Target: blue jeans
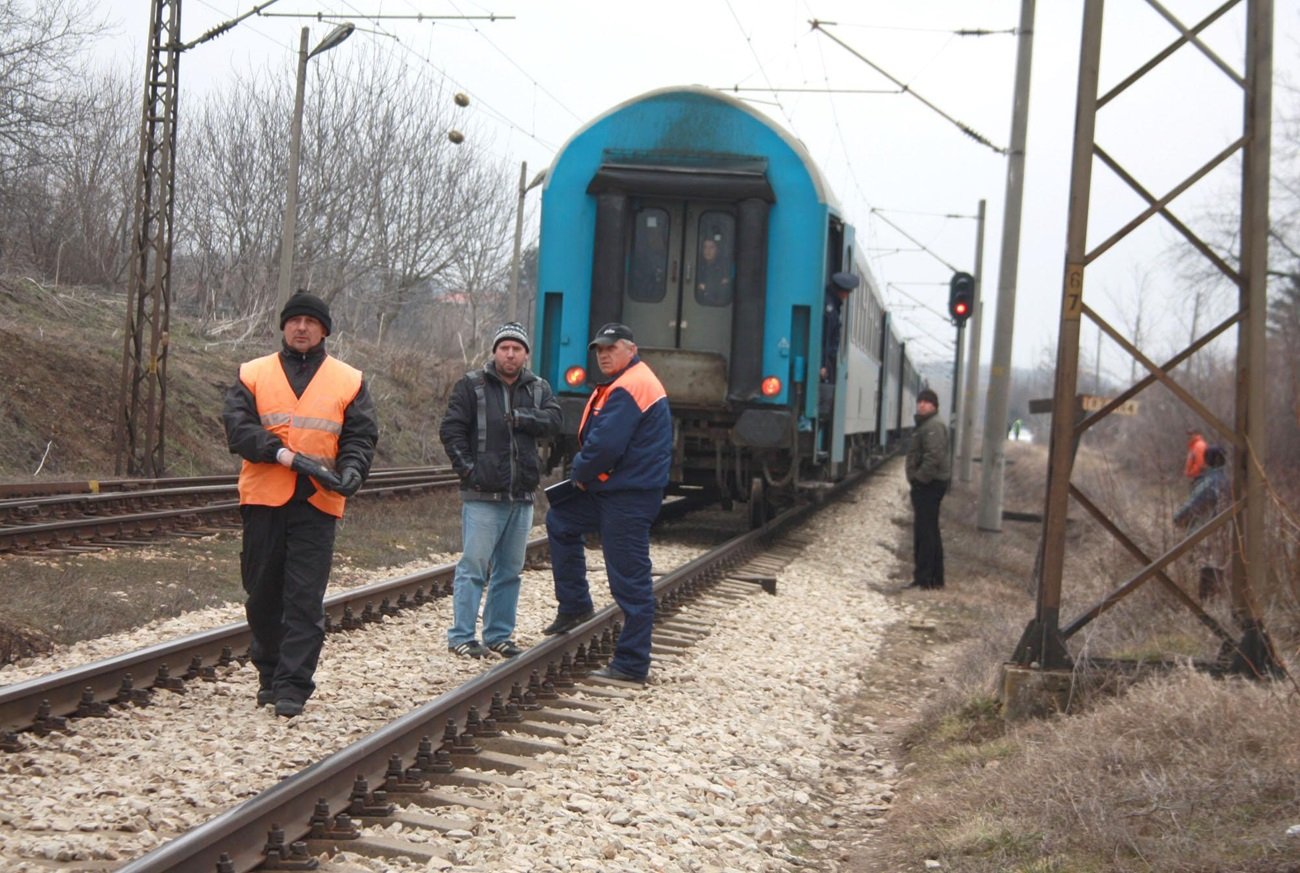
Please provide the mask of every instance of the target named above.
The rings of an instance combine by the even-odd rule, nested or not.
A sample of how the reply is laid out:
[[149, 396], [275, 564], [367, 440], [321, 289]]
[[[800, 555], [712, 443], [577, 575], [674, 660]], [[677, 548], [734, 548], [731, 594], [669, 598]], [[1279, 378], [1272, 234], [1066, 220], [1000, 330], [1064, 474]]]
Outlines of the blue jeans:
[[528, 534], [532, 526], [533, 506], [531, 502], [464, 500], [462, 511], [463, 552], [455, 570], [453, 596], [453, 623], [448, 632], [448, 645], [453, 646], [474, 641], [480, 603], [486, 586], [487, 594], [483, 609], [483, 642], [488, 645], [511, 639], [515, 628], [518, 596]]
[[611, 593], [624, 614], [624, 624], [610, 665], [632, 676], [643, 678], [649, 673], [651, 640], [655, 609], [649, 551], [649, 530], [660, 509], [663, 493], [658, 490], [584, 492], [550, 508], [546, 521], [558, 610], [562, 614], [579, 614], [592, 609], [582, 535], [599, 530]]

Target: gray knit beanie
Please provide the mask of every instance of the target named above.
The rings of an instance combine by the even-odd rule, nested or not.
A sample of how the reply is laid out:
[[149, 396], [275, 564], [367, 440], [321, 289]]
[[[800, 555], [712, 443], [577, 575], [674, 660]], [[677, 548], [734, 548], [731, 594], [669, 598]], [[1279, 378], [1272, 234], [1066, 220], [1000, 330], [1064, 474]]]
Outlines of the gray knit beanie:
[[510, 322], [502, 325], [498, 328], [493, 338], [492, 347], [493, 353], [502, 341], [513, 340], [524, 346], [526, 352], [531, 353], [530, 344], [526, 330], [522, 325], [516, 322]]

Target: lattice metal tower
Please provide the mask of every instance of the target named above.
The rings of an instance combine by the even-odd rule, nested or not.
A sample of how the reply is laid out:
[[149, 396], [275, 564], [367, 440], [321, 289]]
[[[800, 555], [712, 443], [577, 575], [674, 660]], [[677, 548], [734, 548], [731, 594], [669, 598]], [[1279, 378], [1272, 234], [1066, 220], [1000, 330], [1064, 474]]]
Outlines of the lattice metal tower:
[[[1085, 0], [1066, 256], [1058, 344], [1045, 518], [1040, 548], [1037, 609], [1011, 659], [1015, 664], [1053, 669], [1071, 666], [1066, 644], [1072, 635], [1148, 581], [1156, 581], [1221, 641], [1220, 662], [1230, 669], [1255, 675], [1279, 672], [1281, 668], [1262, 625], [1252, 592], [1260, 590], [1266, 574], [1264, 453], [1266, 437], [1264, 398], [1273, 13], [1273, 0], [1228, 0], [1189, 28], [1155, 0], [1146, 0], [1177, 34], [1173, 40], [1106, 93], [1098, 93], [1104, 0]], [[1233, 449], [1233, 503], [1159, 556], [1148, 555], [1070, 478], [1079, 441], [1091, 427], [1156, 381], [1163, 385]], [[1085, 269], [1148, 219], [1162, 217], [1237, 289], [1237, 310], [1164, 363], [1155, 363], [1086, 303]], [[1242, 90], [1242, 134], [1163, 194], [1152, 193], [1095, 139], [1097, 115], [1114, 99], [1178, 51], [1195, 51]], [[1066, 556], [1066, 519], [1071, 497], [1132, 555], [1140, 568], [1064, 627], [1060, 620], [1062, 579]], [[1234, 266], [1176, 216], [1170, 202], [1212, 171], [1239, 154], [1242, 164], [1238, 259]], [[1232, 530], [1231, 603], [1236, 634], [1224, 628], [1170, 578], [1165, 568], [1218, 529]], [[1085, 414], [1077, 394], [1081, 321], [1085, 315], [1149, 373], [1098, 409]], [[1171, 374], [1179, 364], [1234, 326], [1236, 330], [1236, 407], [1233, 421], [1225, 421]], [[1090, 245], [1086, 235], [1094, 166], [1106, 166], [1147, 205], [1110, 237]], [[1245, 70], [1240, 72], [1215, 54], [1199, 35], [1231, 10], [1245, 6]], [[1160, 130], [1147, 133], [1148, 149], [1161, 149]], [[1164, 143], [1171, 152], [1185, 147], [1183, 143]], [[1197, 95], [1189, 90], [1182, 95], [1195, 101]]]
[[122, 369], [115, 430], [116, 467], [118, 475], [158, 476], [164, 471], [166, 391], [176, 138], [181, 0], [152, 0], [136, 185]]

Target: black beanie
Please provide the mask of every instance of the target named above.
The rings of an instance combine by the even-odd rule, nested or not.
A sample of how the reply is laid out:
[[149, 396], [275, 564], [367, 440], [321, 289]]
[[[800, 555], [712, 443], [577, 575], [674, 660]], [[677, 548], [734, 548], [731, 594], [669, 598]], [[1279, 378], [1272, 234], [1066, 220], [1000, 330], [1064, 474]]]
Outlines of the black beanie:
[[280, 314], [280, 329], [283, 330], [285, 323], [292, 317], [298, 315], [305, 315], [317, 319], [324, 327], [324, 332], [327, 337], [332, 331], [332, 322], [328, 305], [320, 297], [304, 291], [299, 291], [292, 295]]
[[925, 388], [918, 392], [916, 399], [918, 403], [924, 401], [926, 401], [938, 407], [938, 397], [935, 391], [929, 388]]

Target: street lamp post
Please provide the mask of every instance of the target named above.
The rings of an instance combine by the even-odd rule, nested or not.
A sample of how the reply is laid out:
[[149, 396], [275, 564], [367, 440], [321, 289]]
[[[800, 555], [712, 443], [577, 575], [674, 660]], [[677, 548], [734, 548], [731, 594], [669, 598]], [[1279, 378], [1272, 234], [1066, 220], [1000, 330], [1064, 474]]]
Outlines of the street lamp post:
[[542, 183], [545, 179], [546, 171], [539, 172], [530, 183], [525, 184], [527, 176], [527, 162], [521, 162], [521, 167], [518, 194], [513, 255], [511, 266], [510, 297], [510, 321], [519, 321], [519, 286], [521, 267], [521, 252], [523, 219], [525, 199], [527, 192]]
[[351, 23], [344, 23], [332, 30], [315, 48], [308, 52], [309, 29], [305, 27], [301, 29], [294, 107], [291, 128], [290, 149], [285, 208], [283, 221], [278, 289], [278, 298], [282, 301], [287, 300], [291, 293], [293, 264], [296, 235], [296, 221], [303, 108], [308, 59], [333, 48], [348, 38], [356, 27]]

